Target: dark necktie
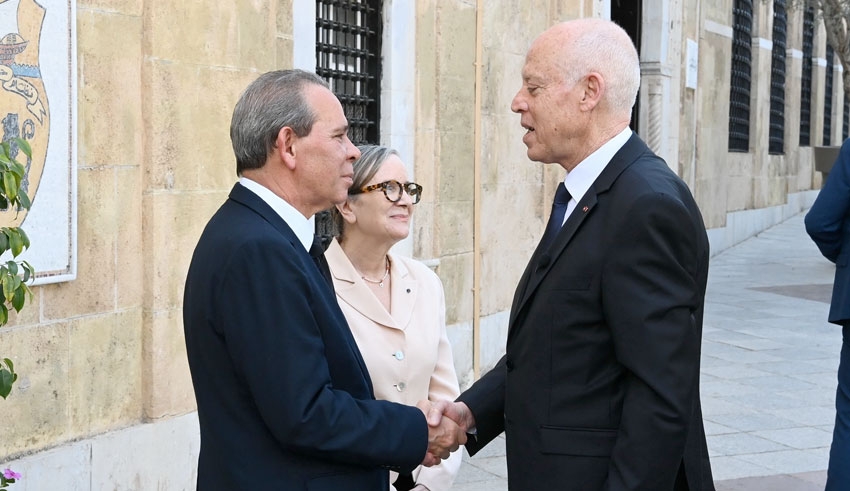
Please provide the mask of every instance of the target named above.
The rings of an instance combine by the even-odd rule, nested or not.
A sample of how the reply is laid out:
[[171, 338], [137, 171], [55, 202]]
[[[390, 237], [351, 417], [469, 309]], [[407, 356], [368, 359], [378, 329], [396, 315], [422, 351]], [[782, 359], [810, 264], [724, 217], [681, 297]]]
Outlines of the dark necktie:
[[314, 261], [333, 292], [334, 289], [332, 279], [328, 264], [324, 254], [325, 249], [320, 236], [316, 234], [309, 252]]
[[565, 213], [571, 197], [563, 182], [559, 184], [556, 191], [549, 220], [547, 224], [546, 230], [541, 240], [540, 248], [543, 252], [549, 248], [563, 225]]

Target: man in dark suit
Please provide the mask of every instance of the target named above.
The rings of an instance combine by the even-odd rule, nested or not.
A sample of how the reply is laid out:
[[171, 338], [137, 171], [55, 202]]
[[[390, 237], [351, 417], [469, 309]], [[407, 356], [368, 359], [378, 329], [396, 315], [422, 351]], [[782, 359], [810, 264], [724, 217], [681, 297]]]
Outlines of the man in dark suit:
[[640, 77], [638, 54], [627, 34], [613, 23], [599, 19], [584, 19], [555, 25], [536, 39], [528, 52], [522, 74], [523, 83], [510, 108], [521, 116], [529, 159], [545, 163], [557, 163], [569, 172], [557, 194], [549, 226], [520, 280], [511, 309], [506, 353], [497, 366], [458, 398], [458, 402], [435, 405], [428, 422], [437, 423], [442, 412], [475, 434], [465, 445], [471, 455], [504, 431], [506, 436], [509, 488], [513, 490], [713, 490], [699, 398], [701, 332], [709, 253], [707, 237], [701, 215], [687, 186], [628, 127]]
[[[419, 408], [375, 400], [367, 370], [330, 285], [309, 252], [314, 241], [312, 214], [345, 200], [352, 181], [352, 163], [360, 154], [347, 137], [348, 125], [341, 106], [324, 81], [312, 73], [290, 70], [263, 74], [247, 88], [236, 105], [231, 124], [231, 135], [240, 181], [206, 227], [195, 250], [185, 286], [184, 323], [187, 352], [197, 403], [201, 437], [197, 487], [203, 490], [335, 490], [384, 491], [388, 488], [388, 468], [407, 473], [419, 464], [433, 465], [464, 441], [466, 435], [455, 426], [429, 427], [425, 418], [427, 400]], [[319, 260], [323, 251], [312, 249]]]
[[836, 265], [833, 289], [828, 321], [842, 326], [843, 341], [840, 353], [836, 399], [836, 416], [827, 475], [826, 491], [850, 490], [850, 269], [847, 264], [850, 253], [850, 138], [843, 145], [826, 182], [805, 218], [806, 230], [824, 256]]

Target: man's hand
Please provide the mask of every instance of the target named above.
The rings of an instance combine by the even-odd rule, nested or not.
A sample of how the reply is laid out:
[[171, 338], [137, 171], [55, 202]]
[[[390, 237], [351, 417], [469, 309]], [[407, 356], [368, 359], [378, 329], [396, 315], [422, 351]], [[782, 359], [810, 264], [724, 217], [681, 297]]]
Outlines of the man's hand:
[[429, 426], [439, 425], [445, 416], [457, 423], [462, 430], [467, 433], [476, 426], [474, 417], [466, 404], [462, 402], [440, 401], [431, 404], [427, 417]]
[[[428, 467], [439, 464], [441, 460], [447, 458], [462, 445], [466, 443], [466, 431], [459, 426], [451, 418], [442, 418], [433, 425], [430, 420], [428, 426], [429, 431], [428, 438], [428, 450], [422, 464]], [[427, 418], [434, 411], [429, 401], [420, 401], [417, 406]]]

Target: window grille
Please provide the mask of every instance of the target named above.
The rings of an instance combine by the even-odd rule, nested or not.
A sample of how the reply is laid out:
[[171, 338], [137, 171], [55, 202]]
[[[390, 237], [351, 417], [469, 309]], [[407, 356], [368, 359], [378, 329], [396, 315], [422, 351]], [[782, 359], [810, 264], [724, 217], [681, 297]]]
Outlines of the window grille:
[[848, 138], [848, 134], [850, 134], [850, 98], [848, 98], [848, 93], [844, 91], [843, 102], [843, 117], [842, 138], [842, 142]]
[[332, 90], [340, 99], [349, 122], [349, 137], [356, 144], [379, 143], [381, 63], [382, 0], [317, 0], [316, 41], [317, 66], [316, 73], [328, 81]]
[[729, 134], [729, 150], [747, 152], [749, 148], [749, 134], [752, 44], [752, 17], [753, 11], [752, 0], [735, 0], [733, 11], [733, 34], [730, 105]]
[[807, 7], [804, 14], [803, 25], [803, 41], [802, 45], [803, 51], [801, 82], [800, 139], [799, 146], [811, 146], [811, 106], [812, 84], [812, 68], [814, 25], [814, 9], [811, 7]]
[[773, 42], [771, 68], [770, 117], [769, 142], [769, 154], [784, 154], [785, 92], [786, 54], [787, 22], [787, 15], [785, 7], [785, 0], [774, 0]]
[[823, 125], [823, 134], [822, 145], [827, 146], [832, 145], [832, 119], [833, 97], [834, 65], [834, 50], [827, 43], [826, 50], [825, 87]]

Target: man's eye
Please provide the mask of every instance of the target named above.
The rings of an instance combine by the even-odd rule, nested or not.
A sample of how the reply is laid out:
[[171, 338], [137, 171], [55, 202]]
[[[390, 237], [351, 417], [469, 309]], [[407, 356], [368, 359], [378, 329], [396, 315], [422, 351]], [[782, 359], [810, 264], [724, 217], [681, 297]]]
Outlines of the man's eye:
[[527, 90], [529, 94], [533, 94], [537, 91], [538, 87], [533, 87], [529, 86], [528, 88], [527, 86]]

